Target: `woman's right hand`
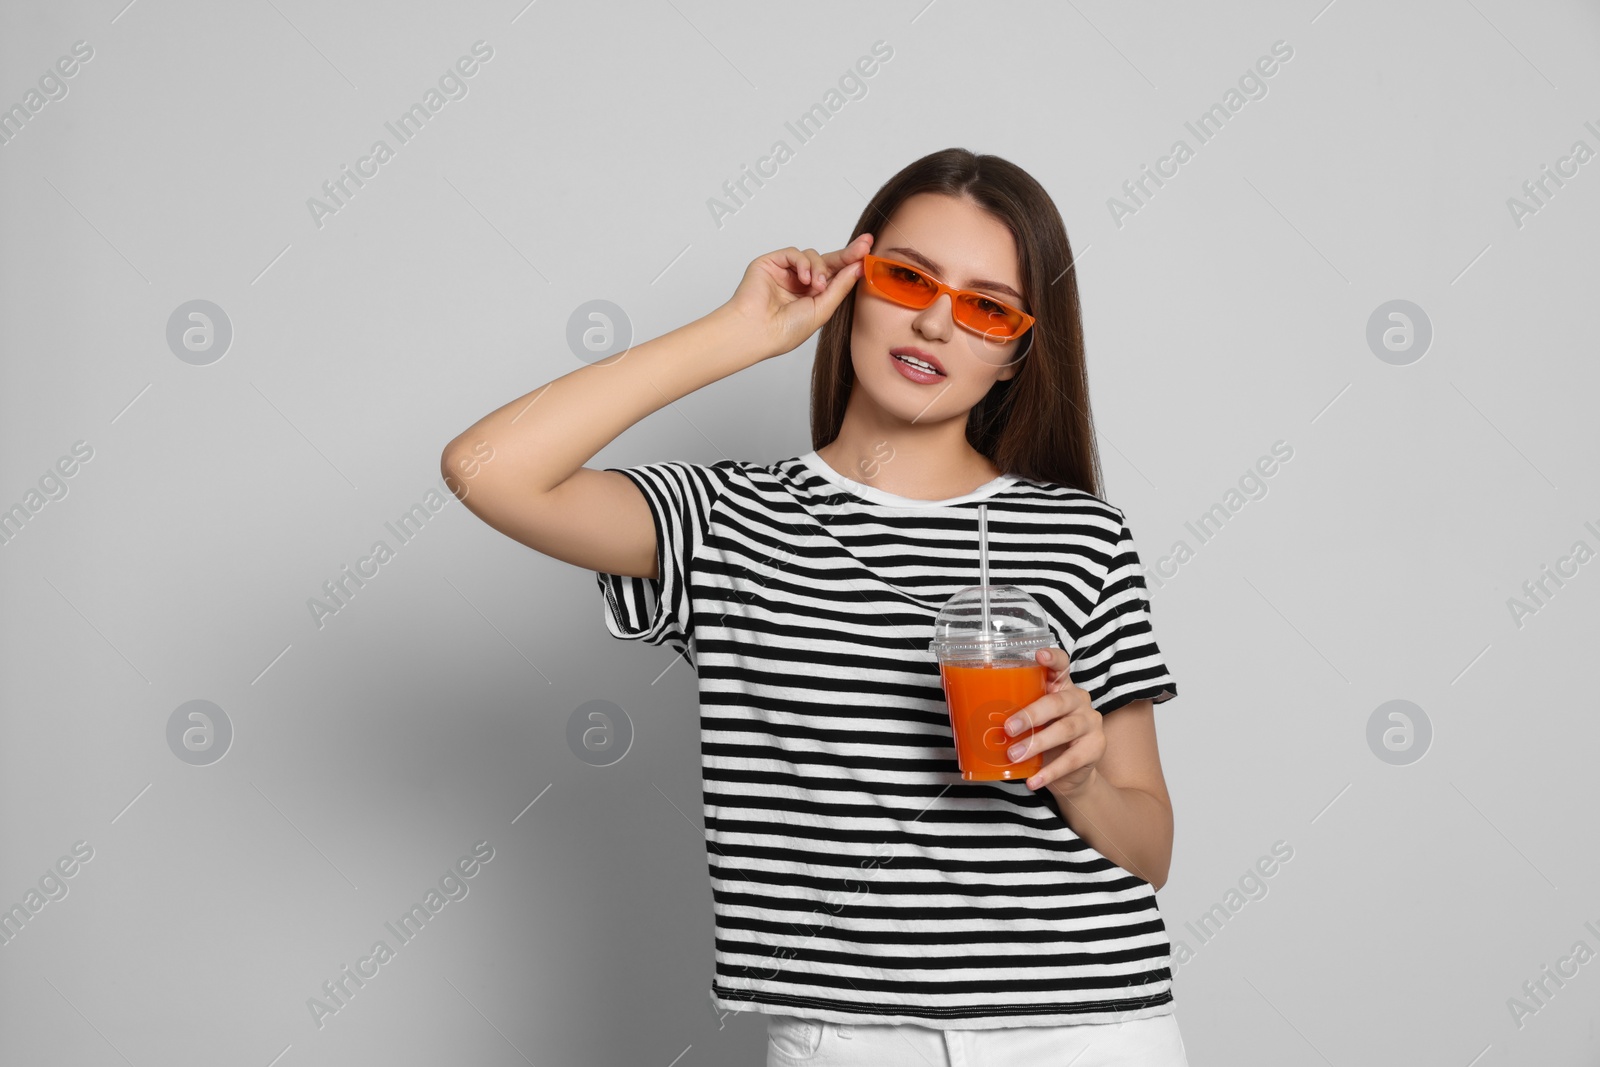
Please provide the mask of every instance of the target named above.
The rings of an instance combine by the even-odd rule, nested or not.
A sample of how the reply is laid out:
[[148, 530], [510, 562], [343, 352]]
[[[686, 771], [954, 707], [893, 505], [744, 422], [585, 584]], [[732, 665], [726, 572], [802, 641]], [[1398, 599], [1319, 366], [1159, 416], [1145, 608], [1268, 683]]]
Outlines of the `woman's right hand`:
[[781, 355], [798, 347], [827, 321], [861, 276], [861, 258], [870, 251], [873, 235], [864, 232], [843, 248], [826, 254], [791, 247], [765, 254], [750, 263], [733, 296], [721, 310], [742, 320], [759, 339], [761, 360]]

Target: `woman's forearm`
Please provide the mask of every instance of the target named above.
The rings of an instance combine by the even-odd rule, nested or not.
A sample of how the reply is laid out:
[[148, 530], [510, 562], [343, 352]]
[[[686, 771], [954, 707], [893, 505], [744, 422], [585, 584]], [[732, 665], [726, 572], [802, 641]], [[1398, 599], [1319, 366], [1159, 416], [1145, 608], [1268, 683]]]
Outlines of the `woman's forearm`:
[[1096, 770], [1082, 787], [1066, 796], [1058, 792], [1053, 783], [1046, 786], [1055, 795], [1065, 821], [1077, 835], [1106, 857], [1159, 889], [1166, 883], [1170, 867], [1174, 832], [1172, 810], [1155, 796], [1142, 790], [1118, 787], [1105, 779]]
[[453, 454], [463, 455], [486, 442], [493, 448], [494, 463], [484, 472], [496, 479], [510, 479], [519, 493], [537, 496], [555, 488], [629, 428], [666, 405], [770, 356], [760, 347], [768, 343], [757, 330], [725, 306], [660, 337], [635, 346], [620, 357], [578, 368], [490, 412], [452, 440], [444, 451], [446, 468]]

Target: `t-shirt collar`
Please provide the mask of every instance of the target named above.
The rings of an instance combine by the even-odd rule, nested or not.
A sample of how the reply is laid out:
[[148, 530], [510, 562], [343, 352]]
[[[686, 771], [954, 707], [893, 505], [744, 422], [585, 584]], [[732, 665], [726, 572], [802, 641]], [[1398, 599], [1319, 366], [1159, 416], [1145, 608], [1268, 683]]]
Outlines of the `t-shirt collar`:
[[938, 500], [923, 500], [897, 495], [850, 479], [827, 464], [814, 449], [796, 458], [809, 469], [831, 483], [862, 500], [886, 506], [914, 508], [940, 507], [989, 498], [1019, 480], [1011, 474], [1004, 474], [960, 496]]

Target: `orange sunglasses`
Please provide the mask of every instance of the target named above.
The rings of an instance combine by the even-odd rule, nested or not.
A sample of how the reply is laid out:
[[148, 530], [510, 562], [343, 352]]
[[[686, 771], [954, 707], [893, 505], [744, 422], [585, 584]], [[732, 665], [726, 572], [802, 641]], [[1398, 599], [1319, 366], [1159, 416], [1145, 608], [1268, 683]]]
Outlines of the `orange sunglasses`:
[[960, 325], [989, 339], [1003, 342], [1019, 338], [1035, 324], [1035, 318], [1010, 305], [977, 291], [960, 289], [944, 284], [925, 271], [902, 262], [868, 254], [863, 257], [863, 280], [873, 292], [899, 305], [920, 310], [928, 307], [947, 292], [951, 296], [953, 319]]

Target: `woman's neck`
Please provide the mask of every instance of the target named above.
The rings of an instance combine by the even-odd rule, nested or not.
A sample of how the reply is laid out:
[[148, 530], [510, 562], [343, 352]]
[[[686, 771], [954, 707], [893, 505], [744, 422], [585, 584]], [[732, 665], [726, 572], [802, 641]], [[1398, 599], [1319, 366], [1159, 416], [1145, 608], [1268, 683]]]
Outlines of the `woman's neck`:
[[842, 433], [835, 440], [816, 450], [819, 457], [837, 472], [852, 480], [892, 494], [918, 500], [942, 500], [966, 495], [1005, 473], [963, 439], [958, 446], [936, 447], [933, 441], [901, 442], [897, 449], [893, 437], [882, 435], [869, 439], [852, 439]]

